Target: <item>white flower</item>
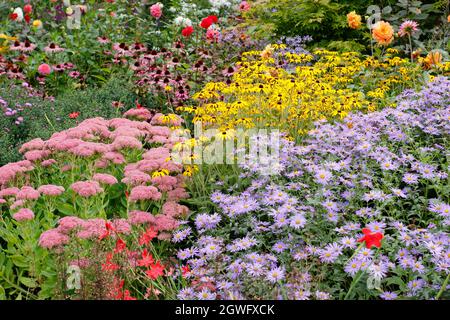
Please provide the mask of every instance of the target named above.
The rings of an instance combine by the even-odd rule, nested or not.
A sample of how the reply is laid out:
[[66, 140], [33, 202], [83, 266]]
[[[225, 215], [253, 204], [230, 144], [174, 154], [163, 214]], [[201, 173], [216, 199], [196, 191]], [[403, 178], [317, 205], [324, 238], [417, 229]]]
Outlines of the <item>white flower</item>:
[[22, 9], [19, 7], [17, 7], [14, 11], [13, 13], [18, 15], [17, 16], [16, 21], [20, 22], [23, 21], [24, 15]]
[[192, 21], [190, 19], [182, 17], [183, 16], [179, 16], [174, 19], [174, 24], [178, 26], [186, 27], [188, 26], [192, 26]]

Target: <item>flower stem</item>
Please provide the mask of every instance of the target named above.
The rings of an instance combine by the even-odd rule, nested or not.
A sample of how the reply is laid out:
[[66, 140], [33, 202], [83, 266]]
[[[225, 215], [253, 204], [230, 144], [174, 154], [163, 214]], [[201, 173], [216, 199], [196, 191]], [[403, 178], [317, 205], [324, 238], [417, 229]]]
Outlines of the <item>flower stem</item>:
[[449, 281], [450, 277], [450, 273], [449, 273], [446, 278], [435, 299], [438, 300], [445, 290]]

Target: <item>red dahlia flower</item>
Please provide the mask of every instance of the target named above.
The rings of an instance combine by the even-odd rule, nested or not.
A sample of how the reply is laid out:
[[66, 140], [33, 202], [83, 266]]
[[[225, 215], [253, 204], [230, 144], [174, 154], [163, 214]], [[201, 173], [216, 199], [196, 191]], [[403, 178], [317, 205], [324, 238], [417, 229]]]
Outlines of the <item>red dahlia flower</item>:
[[203, 19], [202, 20], [200, 24], [201, 27], [205, 29], [208, 29], [214, 22], [213, 18], [212, 17], [214, 16], [209, 16]]
[[194, 28], [192, 26], [188, 26], [186, 27], [181, 31], [183, 32], [181, 32], [184, 37], [188, 37], [194, 32]]
[[381, 241], [384, 237], [382, 233], [378, 232], [373, 232], [369, 229], [365, 227], [362, 231], [364, 235], [364, 236], [359, 239], [358, 242], [364, 242], [366, 243], [366, 247], [370, 249], [373, 246], [380, 248], [381, 246]]

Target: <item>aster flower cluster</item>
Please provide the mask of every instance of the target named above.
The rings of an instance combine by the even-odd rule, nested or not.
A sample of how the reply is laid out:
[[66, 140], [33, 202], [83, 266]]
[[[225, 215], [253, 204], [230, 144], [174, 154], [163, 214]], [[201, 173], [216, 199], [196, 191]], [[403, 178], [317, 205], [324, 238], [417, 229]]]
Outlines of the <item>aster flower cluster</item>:
[[[450, 271], [450, 240], [448, 232], [450, 205], [447, 193], [449, 167], [448, 158], [450, 126], [450, 80], [437, 77], [418, 92], [407, 90], [397, 98], [397, 107], [367, 114], [351, 112], [341, 123], [317, 122], [301, 146], [283, 140], [280, 156], [281, 169], [277, 175], [265, 176], [253, 167], [245, 167], [240, 178], [248, 180], [248, 187], [219, 188], [211, 197], [215, 210], [212, 214], [201, 212], [194, 217], [193, 234], [190, 247], [178, 250], [178, 258], [185, 261], [191, 268], [189, 275], [191, 286], [179, 292], [179, 299], [333, 299], [365, 297], [388, 299], [403, 297], [427, 299], [436, 297]], [[366, 235], [376, 234], [378, 249], [364, 242], [358, 243], [363, 228]], [[352, 281], [361, 281], [362, 286], [353, 288]]]

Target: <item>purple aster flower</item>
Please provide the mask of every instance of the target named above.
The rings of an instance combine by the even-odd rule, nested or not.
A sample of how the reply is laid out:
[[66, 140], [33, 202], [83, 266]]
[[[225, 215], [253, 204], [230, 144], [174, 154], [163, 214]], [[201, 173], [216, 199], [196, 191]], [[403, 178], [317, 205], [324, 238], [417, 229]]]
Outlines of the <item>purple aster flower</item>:
[[407, 198], [407, 196], [406, 192], [400, 189], [392, 188], [391, 190], [394, 195], [401, 198]]
[[174, 233], [172, 238], [172, 242], [176, 243], [180, 242], [184, 240], [190, 235], [192, 230], [190, 229], [192, 228], [188, 227], [184, 229], [176, 232]]
[[177, 298], [180, 300], [190, 300], [194, 299], [195, 293], [193, 289], [191, 288], [182, 288], [177, 295]]
[[315, 296], [317, 300], [328, 300], [332, 297], [331, 296], [330, 294], [326, 292], [316, 290], [318, 291], [315, 292]]
[[408, 173], [404, 175], [402, 181], [408, 184], [417, 184], [418, 182], [418, 176], [415, 174]]
[[265, 270], [262, 264], [260, 263], [254, 262], [256, 263], [251, 263], [246, 265], [246, 270], [249, 275], [253, 277], [257, 277], [262, 276], [265, 272]]
[[382, 298], [384, 300], [394, 300], [398, 298], [398, 296], [395, 292], [385, 291], [381, 294], [380, 293], [380, 298]]
[[305, 289], [299, 289], [294, 292], [294, 299], [297, 300], [309, 300], [311, 295], [311, 292], [309, 290]]
[[382, 232], [386, 226], [386, 224], [382, 222], [378, 222], [374, 221], [366, 225], [366, 228], [370, 229], [373, 232]]
[[349, 248], [353, 249], [356, 248], [356, 240], [354, 238], [350, 237], [343, 237], [340, 242], [344, 249], [345, 248]]
[[414, 294], [421, 290], [425, 285], [427, 283], [422, 279], [416, 279], [407, 283], [407, 286], [412, 294]]
[[276, 243], [275, 243], [272, 248], [272, 250], [278, 253], [281, 253], [287, 249], [287, 245], [284, 243], [280, 241]]
[[353, 277], [360, 269], [361, 267], [361, 262], [359, 259], [355, 258], [352, 259], [352, 260], [348, 262], [346, 266], [344, 267], [344, 271]]
[[324, 185], [328, 184], [332, 177], [333, 176], [331, 172], [324, 170], [318, 170], [316, 174], [315, 173], [316, 182], [317, 182]]
[[284, 279], [285, 275], [285, 269], [281, 267], [277, 267], [272, 269], [267, 272], [266, 277], [267, 280], [272, 283], [275, 283]]
[[198, 294], [196, 295], [199, 300], [215, 300], [216, 298], [216, 293], [212, 292], [208, 289], [207, 288], [203, 288], [200, 292], [196, 293]]
[[303, 228], [306, 225], [307, 221], [305, 217], [301, 214], [297, 214], [290, 218], [290, 226], [295, 229]]

